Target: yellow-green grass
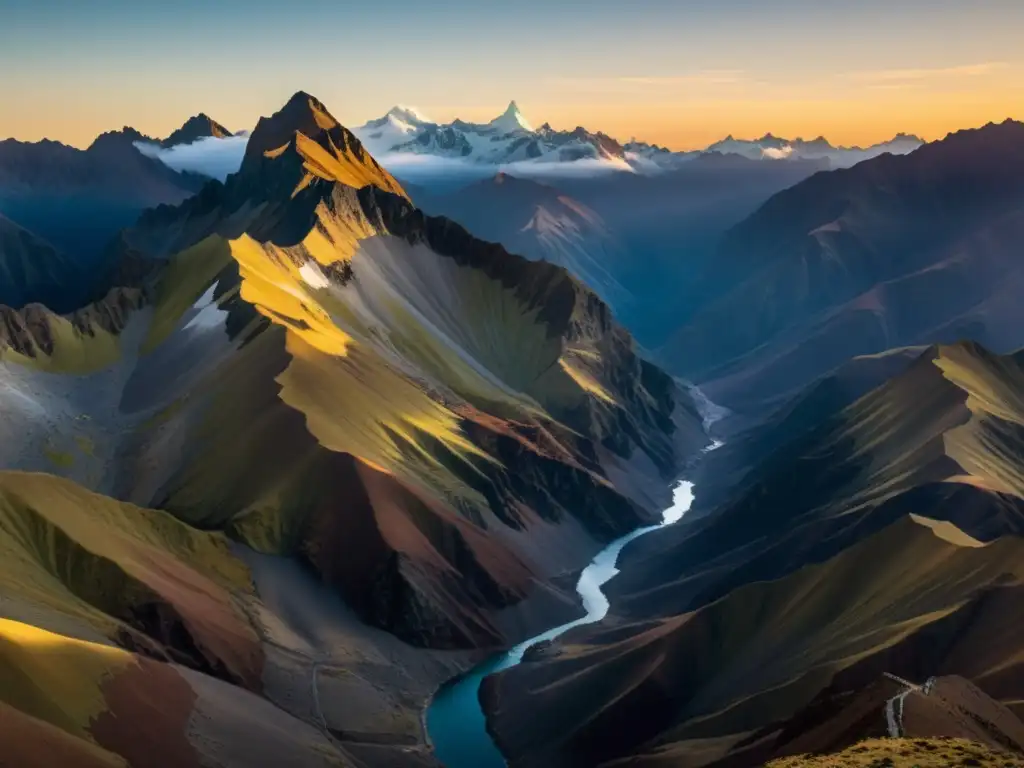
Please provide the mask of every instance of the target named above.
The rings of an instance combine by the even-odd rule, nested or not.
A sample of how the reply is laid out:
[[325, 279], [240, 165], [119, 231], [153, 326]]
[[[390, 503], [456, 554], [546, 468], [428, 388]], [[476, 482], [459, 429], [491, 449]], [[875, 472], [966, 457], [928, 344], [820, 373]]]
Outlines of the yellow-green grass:
[[435, 456], [431, 447], [434, 442], [463, 459], [493, 460], [466, 437], [461, 428], [459, 417], [432, 398], [413, 382], [389, 366], [373, 352], [354, 347], [344, 356], [327, 355], [305, 343], [303, 338], [289, 332], [287, 346], [293, 360], [279, 378], [282, 400], [305, 415], [307, 428], [320, 444], [332, 451], [349, 453], [422, 488], [442, 495], [483, 501], [448, 472]]
[[1024, 758], [1020, 755], [994, 749], [978, 743], [960, 739], [934, 738], [914, 738], [886, 739], [869, 739], [835, 753], [818, 755], [801, 755], [774, 760], [768, 763], [768, 768], [958, 768], [962, 766], [990, 766], [994, 768], [1016, 768], [1024, 766]]
[[134, 662], [130, 654], [120, 649], [68, 637], [20, 622], [0, 618], [0, 699], [26, 714], [51, 724], [77, 737], [94, 741], [87, 727], [95, 717], [107, 709], [102, 690], [103, 683]]
[[70, 481], [43, 473], [0, 472], [0, 603], [18, 604], [21, 613], [30, 612], [61, 626], [71, 624], [93, 628], [98, 634], [112, 637], [121, 624], [113, 615], [152, 595], [144, 580], [153, 563], [149, 553], [165, 553], [228, 591], [251, 592], [251, 583], [246, 566], [232, 555], [223, 534], [196, 531], [165, 512], [146, 509], [95, 494]]
[[0, 347], [0, 363], [10, 363], [50, 373], [85, 375], [102, 370], [116, 363], [121, 357], [120, 337], [94, 325], [91, 334], [81, 332], [66, 317], [50, 314], [48, 319], [53, 345], [52, 354], [47, 355], [40, 351], [33, 357], [19, 353], [9, 348]]

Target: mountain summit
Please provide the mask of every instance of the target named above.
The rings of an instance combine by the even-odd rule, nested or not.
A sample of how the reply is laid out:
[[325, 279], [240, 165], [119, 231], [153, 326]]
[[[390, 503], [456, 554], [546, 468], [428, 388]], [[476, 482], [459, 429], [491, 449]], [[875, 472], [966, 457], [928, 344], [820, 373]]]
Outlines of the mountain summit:
[[159, 144], [166, 148], [182, 144], [189, 144], [204, 138], [226, 138], [233, 135], [228, 129], [204, 113], [200, 113], [192, 117]]
[[260, 117], [251, 135], [247, 148], [246, 159], [278, 148], [290, 142], [296, 133], [301, 133], [313, 138], [339, 125], [318, 99], [303, 91], [297, 91], [282, 108], [269, 117]]
[[355, 135], [340, 124], [320, 101], [307, 93], [300, 91], [293, 95], [283, 108], [270, 117], [261, 117], [249, 140], [241, 170], [243, 174], [267, 160], [281, 159], [277, 166], [289, 165], [303, 174], [295, 180], [295, 192], [317, 179], [342, 182], [356, 189], [371, 184], [389, 192], [404, 194], [399, 183], [372, 158]]
[[432, 120], [414, 107], [402, 105], [397, 105], [387, 112], [386, 118], [392, 118], [414, 126], [418, 126], [434, 124]]
[[490, 122], [489, 125], [503, 134], [525, 131], [532, 133], [534, 129], [522, 114], [514, 100], [509, 103], [504, 113]]
[[402, 153], [453, 158], [481, 164], [497, 165], [527, 162], [570, 162], [584, 159], [605, 161], [626, 170], [627, 166], [626, 152], [620, 144], [604, 134], [590, 132], [580, 127], [572, 131], [557, 131], [546, 123], [538, 130], [525, 118], [516, 102], [512, 100], [503, 113], [489, 122], [477, 123], [457, 119], [448, 124], [439, 124], [427, 121], [418, 111], [405, 107], [396, 107], [383, 116], [352, 130], [375, 153]]

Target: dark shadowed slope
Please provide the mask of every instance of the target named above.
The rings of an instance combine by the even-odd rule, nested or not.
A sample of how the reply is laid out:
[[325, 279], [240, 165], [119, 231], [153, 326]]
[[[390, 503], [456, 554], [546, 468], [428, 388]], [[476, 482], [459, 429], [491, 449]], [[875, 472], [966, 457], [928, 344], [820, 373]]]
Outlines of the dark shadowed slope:
[[0, 213], [48, 241], [83, 267], [91, 269], [97, 265], [110, 242], [120, 229], [132, 225], [144, 208], [164, 203], [180, 203], [199, 189], [206, 180], [202, 177], [173, 171], [158, 160], [143, 156], [133, 145], [133, 141], [150, 140], [132, 128], [100, 135], [87, 150], [83, 150], [46, 140], [36, 143], [21, 142], [11, 139], [0, 141]]
[[0, 215], [0, 304], [16, 309], [34, 301], [53, 307], [58, 311], [68, 311], [78, 306], [85, 295], [82, 290], [82, 278], [78, 265], [60, 253], [50, 244], [6, 218]]
[[611, 274], [633, 300], [631, 311], [619, 316], [647, 347], [659, 346], [694, 310], [703, 297], [693, 280], [711, 256], [723, 234], [757, 209], [774, 194], [797, 183], [826, 166], [808, 161], [769, 163], [711, 153], [684, 164], [680, 168], [657, 175], [615, 174], [589, 179], [558, 179], [558, 190], [595, 212], [626, 250], [627, 258], [617, 260]]
[[830, 418], [872, 390], [901, 373], [924, 354], [931, 354], [928, 347], [907, 347], [853, 358], [808, 385], [797, 396], [787, 400], [767, 417], [752, 420], [732, 413], [726, 423], [730, 433], [724, 436], [725, 444], [702, 459], [693, 476], [697, 486], [695, 502], [689, 514], [689, 520], [705, 514], [730, 496], [746, 474], [762, 460]]
[[[132, 287], [113, 287], [104, 301], [65, 317], [34, 307], [9, 315], [0, 344], [0, 466], [12, 469], [7, 542], [9, 578], [0, 589], [18, 646], [0, 645], [0, 663], [15, 667], [34, 644], [66, 643], [83, 661], [68, 664], [104, 684], [67, 683], [84, 692], [70, 718], [57, 704], [66, 691], [58, 678], [15, 689], [10, 705], [118, 755], [136, 755], [147, 722], [157, 729], [154, 765], [278, 764], [414, 766], [433, 765], [422, 728], [420, 710], [435, 689], [484, 650], [510, 644], [568, 616], [574, 603], [560, 586], [604, 544], [660, 512], [683, 464], [705, 442], [696, 408], [672, 378], [637, 356], [631, 339], [596, 295], [554, 265], [527, 260], [415, 209], [400, 186], [318, 100], [299, 92], [279, 112], [258, 122], [240, 172], [175, 206], [153, 208], [120, 238], [117, 254], [128, 264], [145, 264]], [[170, 702], [158, 718], [145, 714], [156, 695]], [[135, 665], [141, 656], [174, 663]]]
[[1024, 124], [1009, 122], [961, 132], [904, 156], [884, 155], [849, 169], [819, 174], [779, 194], [730, 233], [698, 284], [705, 303], [661, 352], [675, 370], [703, 381], [712, 399], [740, 410], [761, 410], [854, 355], [872, 354], [892, 347], [972, 338], [1004, 352], [1024, 343], [1020, 296], [1024, 271], [1018, 247], [1024, 233]]
[[1021, 647], [1015, 627], [1024, 591], [1021, 568], [1024, 497], [1024, 366], [1019, 356], [998, 357], [971, 343], [930, 350], [896, 377], [816, 425], [792, 430], [793, 437], [760, 460], [707, 516], [666, 535], [641, 557], [632, 557], [608, 591], [618, 616], [599, 629], [568, 636], [566, 643], [491, 683], [487, 695], [498, 740], [516, 766], [673, 765], [749, 765], [796, 750], [839, 747], [873, 734], [879, 719], [850, 722], [840, 738], [821, 725], [888, 672], [919, 683], [934, 675], [960, 674], [1012, 709], [1018, 708]]

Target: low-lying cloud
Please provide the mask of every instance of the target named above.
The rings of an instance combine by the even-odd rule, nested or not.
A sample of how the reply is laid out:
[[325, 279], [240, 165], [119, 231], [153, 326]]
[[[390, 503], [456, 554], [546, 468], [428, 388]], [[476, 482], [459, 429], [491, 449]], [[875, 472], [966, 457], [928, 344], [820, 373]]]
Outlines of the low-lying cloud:
[[139, 142], [134, 145], [142, 154], [158, 159], [173, 170], [199, 173], [223, 181], [226, 177], [239, 169], [244, 155], [248, 140], [248, 136], [241, 135], [222, 138], [206, 137], [189, 144], [178, 145], [170, 148], [163, 148], [158, 145]]
[[[393, 174], [413, 183], [428, 184], [438, 182], [469, 182], [490, 177], [499, 171], [525, 178], [584, 178], [624, 172], [635, 173], [635, 169], [623, 160], [588, 158], [571, 161], [549, 161], [545, 160], [523, 161], [497, 165], [475, 162], [471, 160], [410, 153], [382, 153], [376, 158], [381, 165]], [[222, 180], [240, 168], [248, 140], [248, 136], [233, 136], [226, 138], [204, 138], [190, 144], [166, 148], [153, 144], [137, 143], [136, 147], [145, 155], [159, 159], [174, 170], [199, 173]]]
[[471, 181], [490, 177], [500, 172], [524, 178], [586, 178], [624, 172], [635, 174], [636, 170], [622, 160], [587, 158], [571, 161], [549, 161], [545, 160], [523, 161], [496, 165], [458, 158], [449, 158], [409, 153], [384, 153], [377, 158], [378, 162], [391, 173], [413, 183], [428, 183], [444, 179]]

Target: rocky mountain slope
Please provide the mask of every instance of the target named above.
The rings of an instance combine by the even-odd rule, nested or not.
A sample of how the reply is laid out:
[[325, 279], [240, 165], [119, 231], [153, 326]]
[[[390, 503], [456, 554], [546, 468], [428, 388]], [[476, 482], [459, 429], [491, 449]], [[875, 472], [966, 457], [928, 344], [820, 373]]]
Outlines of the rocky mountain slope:
[[[319, 101], [301, 92], [254, 129], [241, 170], [180, 204], [154, 208], [118, 240], [121, 282], [102, 301], [63, 317], [36, 306], [6, 314], [0, 338], [0, 522], [4, 547], [0, 671], [12, 680], [0, 697], [24, 735], [15, 748], [41, 754], [29, 741], [47, 735], [47, 757], [100, 765], [175, 766], [197, 764], [432, 765], [419, 714], [431, 692], [485, 649], [512, 643], [571, 613], [573, 601], [559, 585], [604, 543], [656, 515], [686, 459], [705, 442], [699, 414], [677, 382], [639, 357], [603, 302], [558, 266], [527, 260], [415, 209], [401, 187]], [[46, 648], [63, 648], [59, 669], [26, 677], [21, 670], [45, 668]]]
[[626, 250], [595, 211], [561, 193], [555, 187], [535, 181], [500, 173], [491, 179], [473, 184], [448, 194], [435, 194], [429, 188], [417, 190], [413, 200], [424, 212], [450, 217], [481, 238], [500, 243], [512, 252], [560, 266], [596, 292], [619, 313], [629, 297], [613, 275], [622, 273], [627, 256]]
[[711, 512], [627, 554], [627, 565], [608, 589], [615, 618], [597, 628], [580, 631], [521, 666], [484, 683], [495, 735], [512, 766], [673, 765], [749, 766], [786, 754], [842, 748], [881, 731], [886, 703], [898, 697], [902, 722], [921, 724], [923, 734], [988, 739], [962, 711], [977, 694], [958, 682], [942, 700], [905, 694], [907, 687], [879, 681], [885, 672], [923, 685], [930, 677], [959, 674], [994, 700], [986, 722], [1009, 718], [997, 732], [1016, 734], [1010, 748], [1020, 750], [1019, 645], [1013, 625], [1023, 584], [1020, 564], [1024, 515], [1020, 426], [1024, 412], [1024, 356], [998, 356], [973, 343], [927, 349], [898, 375], [844, 407], [823, 407], [819, 418], [805, 421], [796, 409], [773, 426], [781, 436], [719, 499]]
[[820, 755], [804, 755], [773, 761], [768, 764], [772, 768], [862, 768], [869, 766], [892, 766], [896, 768], [944, 768], [951, 765], [964, 764], [1005, 768], [1016, 768], [1024, 763], [1021, 757], [1001, 749], [993, 749], [968, 740], [943, 738], [929, 739], [869, 739], [839, 752]]
[[1023, 267], [1016, 256], [1024, 222], [1024, 124], [1010, 122], [957, 133], [905, 156], [884, 155], [847, 170], [818, 174], [776, 195], [729, 233], [697, 284], [700, 300], [689, 319], [663, 349], [661, 357], [676, 371], [700, 381], [711, 399], [738, 410], [762, 412], [792, 395], [803, 383], [855, 356], [877, 353], [889, 348], [970, 338], [1005, 353], [1024, 343], [1019, 300]]

